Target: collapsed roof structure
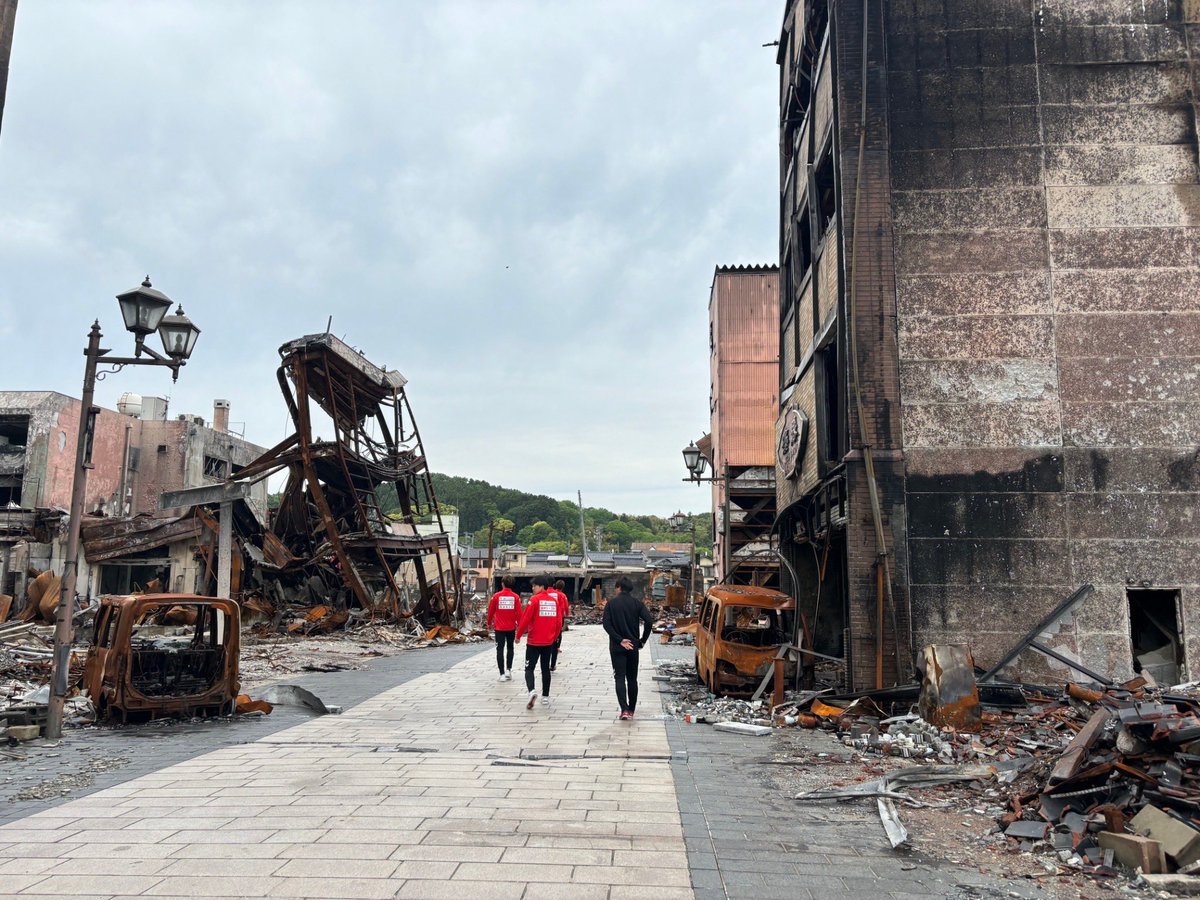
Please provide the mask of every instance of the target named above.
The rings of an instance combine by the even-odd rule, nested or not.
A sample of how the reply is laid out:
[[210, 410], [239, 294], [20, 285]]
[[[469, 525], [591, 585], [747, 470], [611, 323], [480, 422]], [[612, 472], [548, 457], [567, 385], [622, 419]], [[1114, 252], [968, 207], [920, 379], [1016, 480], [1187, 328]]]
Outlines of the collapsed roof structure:
[[[419, 432], [404, 388], [407, 380], [397, 371], [380, 368], [338, 338], [328, 333], [300, 337], [281, 346], [277, 377], [296, 432], [232, 476], [229, 485], [243, 485], [286, 471], [287, 480], [279, 507], [269, 526], [243, 543], [256, 564], [241, 585], [244, 595], [259, 589], [267, 600], [293, 602], [304, 597], [342, 608], [357, 607], [374, 615], [445, 623], [461, 620], [460, 579], [440, 513]], [[400, 513], [387, 514], [380, 506], [379, 490], [387, 484], [394, 486]], [[314, 428], [327, 422], [333, 429], [333, 441], [316, 438]], [[432, 527], [418, 529], [418, 518], [431, 521]]]

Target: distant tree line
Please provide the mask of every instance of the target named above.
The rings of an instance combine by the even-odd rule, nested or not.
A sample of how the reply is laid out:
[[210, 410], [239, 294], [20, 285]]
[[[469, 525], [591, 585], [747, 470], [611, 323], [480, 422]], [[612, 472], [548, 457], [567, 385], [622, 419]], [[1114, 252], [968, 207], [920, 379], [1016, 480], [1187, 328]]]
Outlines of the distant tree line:
[[[487, 546], [489, 523], [493, 527], [495, 545], [518, 543], [531, 549], [567, 553], [580, 553], [582, 545], [579, 506], [575, 503], [497, 486], [481, 480], [433, 473], [433, 482], [442, 513], [460, 515], [460, 537], [474, 546]], [[603, 508], [585, 507], [583, 515], [589, 550], [626, 551], [636, 542], [688, 542], [692, 530], [672, 531], [665, 517], [618, 514]], [[712, 553], [711, 517], [707, 512], [694, 516], [697, 547]], [[394, 487], [386, 483], [378, 491], [381, 508], [389, 514], [399, 514], [399, 506]], [[424, 518], [429, 519], [430, 510], [417, 510]]]

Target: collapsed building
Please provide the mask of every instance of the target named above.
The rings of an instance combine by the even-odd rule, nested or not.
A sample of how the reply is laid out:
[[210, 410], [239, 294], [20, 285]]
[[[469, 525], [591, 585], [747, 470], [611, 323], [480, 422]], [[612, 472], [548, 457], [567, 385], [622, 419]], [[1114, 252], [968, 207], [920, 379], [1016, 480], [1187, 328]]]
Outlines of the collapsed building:
[[[341, 340], [327, 333], [306, 336], [283, 344], [277, 378], [296, 431], [227, 481], [231, 487], [253, 485], [281, 472], [287, 476], [278, 507], [269, 525], [264, 528], [238, 504], [233, 525], [246, 557], [234, 594], [246, 600], [257, 599], [275, 607], [305, 605], [324, 609], [323, 620], [330, 627], [346, 622], [353, 608], [370, 615], [443, 624], [463, 619], [457, 561], [440, 513], [419, 432], [405, 390], [406, 379], [397, 371], [378, 367]], [[381, 507], [380, 492], [386, 485], [394, 489], [398, 510], [390, 514]], [[318, 427], [332, 428], [332, 441], [316, 436]], [[423, 518], [436, 527], [421, 528]]]
[[[97, 408], [93, 429], [92, 460], [82, 526], [82, 556], [76, 588], [83, 599], [143, 589], [155, 579], [163, 590], [186, 592], [202, 589], [204, 567], [195, 554], [202, 526], [187, 508], [159, 512], [159, 496], [165, 491], [216, 485], [262, 454], [264, 449], [229, 430], [230, 403], [217, 399], [211, 424], [195, 414], [169, 416], [166, 399], [125, 393], [114, 410]], [[41, 572], [62, 573], [81, 401], [53, 391], [0, 391], [0, 595], [13, 597], [13, 611], [20, 611], [34, 578]], [[267, 495], [265, 482], [247, 493], [245, 503], [260, 519], [266, 515]]]
[[[776, 476], [779, 543], [797, 577], [784, 579], [813, 624], [818, 650], [846, 658], [852, 687], [907, 680], [913, 648], [932, 643], [970, 643], [984, 667], [999, 661], [1027, 629], [1083, 583], [1096, 588], [1046, 641], [1063, 656], [1117, 680], [1154, 669], [1167, 683], [1195, 677], [1200, 661], [1200, 421], [1196, 402], [1200, 211], [1197, 159], [1197, 64], [1188, 47], [1200, 7], [1178, 0], [938, 0], [917, 3], [850, 0], [790, 0], [780, 36], [780, 349]], [[1013, 661], [1010, 675], [1070, 678], [1067, 663], [1027, 651]]]

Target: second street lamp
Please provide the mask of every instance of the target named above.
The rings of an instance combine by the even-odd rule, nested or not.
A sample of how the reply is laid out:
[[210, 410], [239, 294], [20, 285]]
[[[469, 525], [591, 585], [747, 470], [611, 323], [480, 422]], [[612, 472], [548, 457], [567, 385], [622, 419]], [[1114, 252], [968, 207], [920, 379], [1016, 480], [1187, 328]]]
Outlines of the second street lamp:
[[[55, 626], [50, 695], [45, 737], [52, 740], [61, 737], [63, 712], [68, 686], [80, 536], [88, 469], [93, 467], [91, 456], [95, 422], [100, 410], [94, 406], [95, 382], [130, 365], [151, 365], [171, 368], [174, 381], [190, 356], [201, 331], [178, 308], [175, 316], [165, 316], [172, 302], [165, 294], [153, 289], [148, 276], [140, 286], [116, 296], [127, 331], [135, 335], [134, 357], [112, 357], [109, 349], [100, 347], [101, 333], [98, 320], [94, 321], [85, 352], [85, 368], [64, 568]], [[161, 355], [144, 344], [145, 336], [159, 332], [168, 356]], [[97, 369], [100, 362], [113, 367], [98, 374]]]

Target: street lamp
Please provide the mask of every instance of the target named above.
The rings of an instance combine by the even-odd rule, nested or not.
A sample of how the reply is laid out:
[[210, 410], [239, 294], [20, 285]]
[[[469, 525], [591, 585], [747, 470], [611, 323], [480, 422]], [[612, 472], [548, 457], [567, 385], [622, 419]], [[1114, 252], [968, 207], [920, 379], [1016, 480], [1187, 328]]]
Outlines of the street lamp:
[[694, 442], [689, 442], [689, 446], [682, 451], [685, 465], [689, 473], [689, 480], [698, 480], [703, 474], [707, 465], [707, 460]]
[[[174, 381], [191, 355], [200, 332], [179, 307], [173, 316], [166, 316], [172, 302], [165, 294], [152, 288], [148, 275], [141, 285], [116, 296], [127, 331], [135, 335], [134, 357], [111, 357], [109, 349], [100, 347], [101, 333], [98, 319], [92, 324], [85, 353], [86, 362], [79, 423], [64, 572], [57, 611], [52, 662], [51, 688], [46, 728], [47, 739], [61, 738], [63, 712], [68, 685], [80, 535], [88, 469], [93, 468], [91, 456], [96, 418], [100, 410], [93, 405], [95, 382], [130, 365], [148, 365], [170, 367]], [[144, 344], [145, 337], [158, 331], [166, 355], [161, 355]], [[100, 362], [113, 367], [98, 374], [97, 369]]]

